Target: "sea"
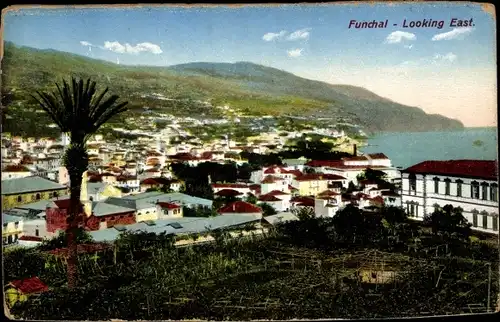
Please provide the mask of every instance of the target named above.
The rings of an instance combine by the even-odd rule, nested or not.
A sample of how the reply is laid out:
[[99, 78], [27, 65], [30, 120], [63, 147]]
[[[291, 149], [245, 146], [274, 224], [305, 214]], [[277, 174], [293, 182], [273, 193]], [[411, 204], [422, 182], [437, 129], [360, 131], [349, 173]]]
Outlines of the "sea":
[[498, 142], [496, 126], [486, 128], [465, 128], [464, 130], [429, 132], [389, 133], [382, 133], [376, 134], [368, 138], [366, 145], [358, 149], [363, 153], [383, 153], [391, 159], [393, 166], [398, 167], [406, 168], [426, 160], [447, 160], [466, 159], [489, 160], [497, 160]]

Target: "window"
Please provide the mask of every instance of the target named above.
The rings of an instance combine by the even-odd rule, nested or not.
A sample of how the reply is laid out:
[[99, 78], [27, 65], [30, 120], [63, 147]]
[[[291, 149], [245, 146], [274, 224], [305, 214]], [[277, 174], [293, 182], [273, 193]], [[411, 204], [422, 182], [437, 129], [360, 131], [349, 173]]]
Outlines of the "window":
[[18, 238], [18, 234], [15, 234], [14, 237], [14, 242], [17, 242]]
[[17, 202], [22, 202], [22, 196], [18, 196], [17, 198]]
[[473, 227], [478, 227], [478, 215], [477, 211], [475, 212], [473, 212]]
[[37, 193], [35, 197], [36, 200], [40, 200], [41, 198], [41, 197], [40, 193]]
[[410, 206], [410, 212], [411, 216], [414, 216], [415, 214], [415, 206], [416, 205], [412, 204]]
[[496, 202], [498, 201], [498, 185], [496, 183], [492, 183], [490, 187], [490, 200]]
[[58, 192], [54, 192], [53, 195], [54, 197], [58, 197]]
[[439, 192], [439, 180], [440, 182], [439, 178], [435, 177], [434, 179], [433, 177], [434, 185], [434, 193], [438, 194]]
[[488, 215], [487, 213], [483, 213], [482, 216], [482, 227], [485, 229], [489, 228], [488, 227], [488, 223], [487, 225], [488, 219]]
[[19, 222], [15, 222], [14, 225], [16, 230], [17, 229], [19, 228]]
[[446, 179], [444, 180], [445, 184], [445, 195], [450, 195], [450, 185], [451, 181], [450, 179]]
[[37, 236], [38, 238], [39, 234], [39, 229], [36, 229], [35, 232], [35, 236]]
[[410, 191], [415, 191], [416, 189], [416, 178], [415, 174], [410, 174], [409, 177], [409, 184], [410, 188], [409, 186]]
[[457, 196], [460, 197], [462, 196], [462, 187], [463, 181], [461, 180], [457, 180], [456, 182], [457, 192]]
[[498, 231], [498, 215], [493, 215], [492, 220], [492, 225], [493, 231]]
[[474, 199], [479, 199], [479, 184], [475, 181], [471, 183], [471, 198]]
[[482, 200], [488, 200], [488, 188], [489, 184], [485, 182], [484, 182], [481, 184], [482, 188]]

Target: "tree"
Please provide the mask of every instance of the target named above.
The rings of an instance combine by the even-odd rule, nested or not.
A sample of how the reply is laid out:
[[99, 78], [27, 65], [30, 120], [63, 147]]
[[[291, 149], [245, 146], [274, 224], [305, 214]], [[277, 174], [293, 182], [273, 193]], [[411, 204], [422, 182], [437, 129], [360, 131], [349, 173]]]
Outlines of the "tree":
[[300, 220], [307, 220], [315, 218], [315, 213], [314, 208], [310, 207], [296, 207], [298, 208], [294, 208], [291, 212]]
[[82, 176], [88, 167], [88, 155], [86, 149], [86, 143], [90, 136], [97, 132], [99, 128], [113, 117], [126, 111], [128, 102], [118, 103], [119, 96], [113, 95], [105, 99], [108, 88], [97, 95], [96, 83], [89, 78], [86, 82], [72, 77], [71, 84], [63, 80], [62, 88], [56, 83], [57, 91], [49, 92], [43, 92], [37, 91], [33, 97], [63, 133], [69, 134], [71, 142], [64, 155], [63, 164], [67, 168], [70, 179], [70, 206], [68, 218], [68, 245], [69, 249], [67, 274], [68, 274], [68, 287], [75, 287], [77, 280], [77, 246], [76, 239], [77, 229], [83, 209], [80, 199]]
[[246, 198], [246, 202], [250, 203], [255, 205], [256, 204], [258, 200], [256, 196], [252, 194], [249, 194]]
[[446, 205], [441, 209], [437, 209], [432, 213], [424, 217], [424, 225], [431, 227], [432, 231], [435, 235], [439, 235], [443, 238], [447, 238], [467, 240], [471, 234], [471, 230], [470, 229], [471, 225], [462, 214], [463, 210], [459, 207], [454, 207], [451, 205]]
[[273, 215], [277, 214], [277, 212], [274, 207], [270, 205], [267, 203], [263, 203], [259, 205], [261, 208], [263, 212], [263, 215], [264, 217]]

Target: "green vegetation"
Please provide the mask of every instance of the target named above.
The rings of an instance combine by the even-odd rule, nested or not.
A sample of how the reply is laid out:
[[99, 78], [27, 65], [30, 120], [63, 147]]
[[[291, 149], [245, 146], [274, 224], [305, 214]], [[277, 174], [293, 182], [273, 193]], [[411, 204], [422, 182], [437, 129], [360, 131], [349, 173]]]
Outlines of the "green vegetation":
[[[109, 86], [110, 90], [129, 102], [129, 111], [112, 121], [119, 125], [128, 117], [146, 113], [145, 106], [150, 111], [159, 111], [177, 116], [222, 117], [223, 111], [213, 107], [226, 103], [241, 113], [252, 115], [294, 115], [310, 117], [329, 117], [332, 123], [341, 120], [362, 126], [366, 131], [414, 131], [438, 129], [459, 129], [464, 127], [458, 122], [438, 115], [427, 115], [420, 109], [391, 102], [359, 87], [329, 84], [305, 79], [276, 69], [248, 63], [199, 65], [194, 70], [192, 66], [176, 66], [168, 68], [118, 65], [68, 53], [22, 47], [6, 42], [2, 64], [2, 95], [7, 107], [6, 113], [15, 116], [22, 110], [35, 112], [36, 106], [29, 96], [37, 90], [55, 90], [54, 84], [69, 75], [85, 78], [92, 77], [96, 82]], [[16, 119], [3, 118], [4, 127], [9, 127], [14, 135], [31, 131], [45, 131], [45, 123], [34, 124], [38, 129], [32, 130], [26, 121], [16, 125]], [[150, 96], [154, 93], [161, 94], [166, 100]], [[212, 106], [203, 104], [198, 101], [212, 101]], [[25, 115], [36, 119], [35, 114]]]
[[[5, 280], [9, 281], [35, 275], [50, 284], [51, 290], [14, 306], [10, 311], [16, 318], [40, 320], [49, 319], [75, 319], [94, 320], [125, 319], [129, 320], [190, 319], [219, 320], [349, 318], [415, 317], [424, 315], [457, 314], [469, 312], [469, 304], [482, 305], [482, 313], [488, 307], [493, 308], [498, 282], [498, 270], [491, 270], [491, 284], [486, 277], [498, 259], [497, 249], [486, 242], [462, 240], [427, 233], [417, 222], [409, 220], [400, 208], [387, 208], [376, 214], [365, 214], [350, 206], [333, 218], [313, 218], [305, 214], [300, 221], [279, 224], [264, 235], [254, 235], [247, 238], [229, 238], [227, 231], [212, 231], [215, 242], [177, 248], [172, 245], [175, 239], [197, 238], [201, 235], [176, 237], [144, 233], [123, 235], [108, 249], [95, 254], [81, 254], [79, 268], [82, 278], [81, 286], [70, 290], [64, 284], [64, 260], [36, 249], [17, 249], [5, 254], [4, 263]], [[236, 235], [253, 230], [245, 225], [234, 230]]]

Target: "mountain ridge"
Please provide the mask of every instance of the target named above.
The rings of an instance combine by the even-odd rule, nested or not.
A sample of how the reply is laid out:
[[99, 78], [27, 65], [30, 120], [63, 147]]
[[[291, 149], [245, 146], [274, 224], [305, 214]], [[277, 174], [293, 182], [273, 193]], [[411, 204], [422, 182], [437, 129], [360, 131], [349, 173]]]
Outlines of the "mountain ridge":
[[[422, 109], [397, 103], [376, 94], [362, 87], [344, 84], [332, 84], [304, 78], [283, 70], [245, 61], [229, 63], [195, 62], [165, 66], [147, 66], [119, 65], [108, 61], [50, 49], [37, 49], [5, 42], [2, 63], [2, 92], [15, 92], [14, 100], [26, 102], [27, 95], [35, 90], [51, 88], [53, 83], [69, 76], [91, 77], [98, 82], [110, 87], [110, 90], [131, 101], [132, 110], [142, 110], [142, 105], [154, 106], [167, 112], [180, 113], [179, 106], [164, 106], [166, 103], [142, 97], [144, 94], [159, 93], [167, 97], [200, 100], [207, 100], [220, 104], [229, 104], [249, 115], [262, 115], [267, 114], [312, 117], [331, 117], [333, 122], [345, 122], [357, 124], [371, 132], [396, 132], [421, 131], [465, 128], [461, 122], [439, 115], [426, 114]], [[216, 111], [196, 108], [202, 113], [212, 114]]]

